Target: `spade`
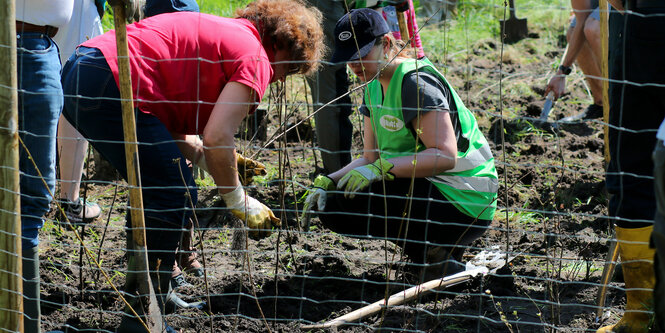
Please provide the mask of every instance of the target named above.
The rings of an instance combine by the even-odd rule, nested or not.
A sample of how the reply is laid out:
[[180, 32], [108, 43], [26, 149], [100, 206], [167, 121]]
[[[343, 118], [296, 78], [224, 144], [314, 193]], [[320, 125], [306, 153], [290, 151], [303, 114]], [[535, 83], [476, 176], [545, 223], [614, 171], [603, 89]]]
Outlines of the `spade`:
[[500, 20], [500, 26], [501, 36], [503, 39], [504, 43], [512, 44], [526, 37], [528, 33], [527, 22], [527, 18], [521, 19], [517, 18], [515, 12], [514, 0], [509, 0], [510, 12], [510, 17], [506, 20]]

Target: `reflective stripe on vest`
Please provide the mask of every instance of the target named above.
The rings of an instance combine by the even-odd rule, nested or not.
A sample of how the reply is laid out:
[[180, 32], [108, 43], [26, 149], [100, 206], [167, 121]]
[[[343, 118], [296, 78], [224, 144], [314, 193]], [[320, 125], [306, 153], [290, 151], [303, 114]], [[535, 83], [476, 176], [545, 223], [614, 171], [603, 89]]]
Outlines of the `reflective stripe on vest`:
[[486, 162], [494, 158], [490, 148], [488, 144], [485, 144], [476, 150], [469, 152], [466, 156], [462, 158], [458, 157], [454, 168], [446, 171], [446, 173], [452, 173], [470, 170], [474, 169], [482, 165]]
[[449, 175], [438, 175], [433, 177], [427, 177], [427, 179], [433, 182], [447, 185], [453, 188], [460, 190], [483, 192], [496, 193], [498, 190], [498, 181], [496, 178], [484, 177], [468, 177]]

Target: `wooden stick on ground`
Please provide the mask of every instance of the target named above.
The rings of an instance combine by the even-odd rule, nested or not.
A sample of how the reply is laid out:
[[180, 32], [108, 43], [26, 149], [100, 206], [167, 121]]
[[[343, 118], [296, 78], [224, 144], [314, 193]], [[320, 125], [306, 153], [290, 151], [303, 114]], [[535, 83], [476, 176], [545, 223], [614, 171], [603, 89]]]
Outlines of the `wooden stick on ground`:
[[142, 198], [139, 175], [139, 169], [138, 147], [134, 115], [133, 98], [130, 69], [126, 24], [125, 8], [121, 5], [113, 6], [115, 32], [117, 51], [120, 89], [125, 147], [126, 166], [129, 186], [131, 222], [133, 231], [131, 257], [128, 261], [128, 271], [126, 285], [136, 285], [141, 298], [143, 318], [139, 318], [149, 332], [161, 332], [163, 328], [162, 320], [159, 308], [149, 275], [149, 269], [146, 244], [145, 227]]
[[618, 243], [616, 239], [612, 239], [609, 246], [609, 250], [606, 257], [600, 282], [600, 286], [597, 294], [596, 301], [597, 306], [595, 322], [597, 323], [601, 320], [604, 308], [608, 286], [613, 275], [615, 270], [619, 255], [618, 247]]
[[483, 274], [487, 273], [487, 268], [483, 267], [462, 272], [439, 279], [432, 280], [400, 292], [396, 293], [389, 297], [387, 301], [383, 299], [347, 314], [321, 324], [307, 325], [300, 326], [303, 330], [313, 329], [336, 328], [372, 315], [381, 311], [384, 307], [395, 306], [403, 304], [435, 290], [441, 289], [455, 284], [469, 280], [479, 274]]

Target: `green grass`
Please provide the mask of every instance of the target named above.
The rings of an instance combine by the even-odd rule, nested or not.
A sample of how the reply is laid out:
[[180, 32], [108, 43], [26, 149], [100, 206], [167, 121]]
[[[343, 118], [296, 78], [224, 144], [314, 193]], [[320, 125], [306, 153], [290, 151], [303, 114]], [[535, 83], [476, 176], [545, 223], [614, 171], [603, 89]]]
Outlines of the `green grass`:
[[[252, 1], [248, 0], [197, 0], [200, 8], [200, 12], [210, 14], [226, 17], [230, 17], [234, 16], [235, 9], [243, 6]], [[102, 20], [103, 29], [106, 31], [114, 29], [113, 18], [113, 14], [111, 8], [107, 4], [106, 12]]]
[[201, 0], [198, 1], [201, 13], [207, 13], [227, 17], [232, 17], [236, 8], [244, 6], [251, 1], [247, 0]]
[[[504, 1], [494, 0], [463, 1], [457, 8], [457, 17], [453, 20], [444, 23], [432, 24], [425, 24], [425, 19], [421, 19], [417, 22], [422, 29], [420, 33], [426, 53], [437, 62], [450, 58], [454, 60], [464, 59], [467, 52], [471, 52], [480, 45], [489, 40], [499, 43], [500, 21], [504, 19]], [[565, 0], [548, 1], [544, 0], [532, 0], [527, 2], [523, 1], [516, 4], [517, 18], [526, 18], [530, 33], [537, 33], [541, 38], [535, 41], [530, 39], [524, 40], [519, 43], [530, 43], [535, 52], [542, 54], [550, 50], [550, 47], [543, 47], [542, 41], [548, 41], [557, 40], [559, 35], [565, 31], [569, 14], [569, 2]], [[505, 15], [510, 15], [507, 10]]]
[[[525, 227], [528, 225], [534, 225], [538, 224], [542, 222], [542, 216], [538, 213], [521, 210], [516, 211], [511, 209], [508, 213], [508, 218], [511, 224], [516, 225], [520, 225]], [[495, 220], [502, 222], [505, 222], [506, 218], [506, 211], [502, 209], [497, 209], [495, 216]]]

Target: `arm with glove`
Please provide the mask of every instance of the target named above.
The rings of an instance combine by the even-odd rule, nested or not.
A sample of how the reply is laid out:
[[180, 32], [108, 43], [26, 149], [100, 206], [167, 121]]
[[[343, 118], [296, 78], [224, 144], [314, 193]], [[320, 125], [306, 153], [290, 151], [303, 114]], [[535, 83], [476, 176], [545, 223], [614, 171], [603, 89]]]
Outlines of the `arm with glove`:
[[408, 178], [413, 177], [420, 178], [433, 176], [456, 167], [457, 144], [449, 112], [432, 111], [412, 120], [411, 124], [419, 135], [419, 139], [428, 148], [415, 154], [387, 159], [379, 157], [373, 130], [369, 117], [365, 117], [364, 153], [363, 158], [354, 161], [344, 168], [330, 175], [331, 179], [337, 181], [337, 189], [344, 192], [345, 197], [353, 198], [357, 192], [365, 190], [373, 183], [384, 180], [391, 181], [397, 178]]
[[[183, 135], [172, 133], [173, 136], [183, 156], [205, 172], [210, 173], [209, 170], [205, 155], [203, 143], [197, 135]], [[253, 177], [258, 176], [263, 176], [267, 174], [266, 167], [263, 163], [250, 158], [244, 157], [241, 153], [236, 153], [236, 169], [239, 179], [243, 186], [247, 186], [253, 182]]]
[[339, 187], [336, 184], [343, 176], [356, 168], [369, 164], [368, 160], [377, 158], [376, 148], [373, 133], [371, 130], [371, 122], [365, 116], [364, 125], [365, 130], [363, 139], [365, 147], [363, 157], [352, 161], [347, 165], [341, 169], [329, 175], [320, 175], [316, 178], [312, 187], [306, 192], [306, 198], [303, 209], [303, 213], [301, 221], [301, 226], [305, 229], [309, 224], [312, 211], [324, 211], [327, 198], [327, 192], [335, 190]]
[[243, 84], [229, 81], [223, 89], [220, 95], [203, 132], [203, 160], [215, 182], [222, 198], [232, 214], [244, 221], [251, 230], [250, 236], [260, 237], [268, 235], [272, 226], [280, 226], [280, 221], [267, 206], [245, 193], [238, 176], [239, 167], [237, 163], [242, 162], [246, 169], [251, 164], [256, 167], [251, 170], [262, 167], [265, 173], [265, 167], [261, 164], [237, 155], [235, 151], [234, 135], [243, 119], [248, 113], [248, 103], [253, 101], [252, 89]]

